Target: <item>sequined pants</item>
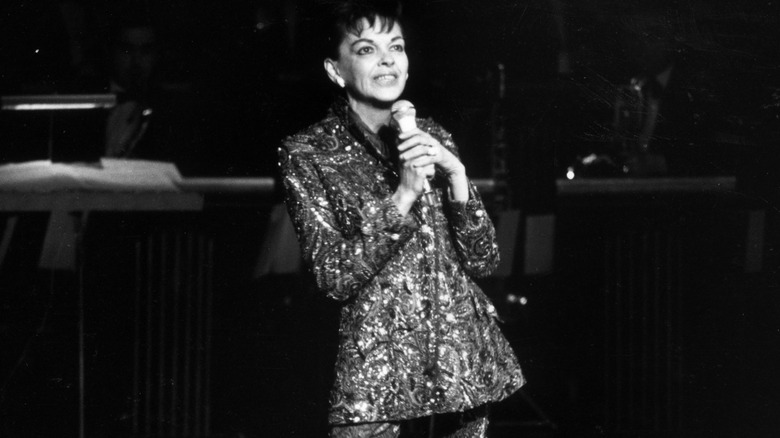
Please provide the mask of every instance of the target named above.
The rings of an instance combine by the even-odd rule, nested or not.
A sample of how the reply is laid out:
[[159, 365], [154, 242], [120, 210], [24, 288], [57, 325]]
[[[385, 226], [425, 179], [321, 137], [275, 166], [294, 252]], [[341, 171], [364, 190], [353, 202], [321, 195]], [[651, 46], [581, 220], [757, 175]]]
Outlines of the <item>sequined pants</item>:
[[330, 438], [486, 438], [488, 425], [487, 409], [483, 406], [463, 412], [436, 415], [407, 421], [379, 423], [362, 423], [350, 425], [331, 425]]

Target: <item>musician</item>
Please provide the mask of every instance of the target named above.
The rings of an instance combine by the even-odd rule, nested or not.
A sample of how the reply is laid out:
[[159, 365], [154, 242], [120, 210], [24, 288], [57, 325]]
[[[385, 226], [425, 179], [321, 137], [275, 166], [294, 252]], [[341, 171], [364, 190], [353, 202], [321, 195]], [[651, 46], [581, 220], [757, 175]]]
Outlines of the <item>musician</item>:
[[106, 121], [104, 157], [142, 159], [173, 162], [184, 175], [208, 173], [210, 163], [205, 152], [200, 125], [204, 122], [199, 117], [200, 102], [196, 100], [188, 82], [175, 83], [160, 76], [162, 43], [159, 37], [160, 32], [149, 16], [147, 11], [129, 7], [121, 10], [119, 16], [112, 25], [108, 61], [109, 80], [108, 91], [117, 95], [118, 103], [111, 111]]

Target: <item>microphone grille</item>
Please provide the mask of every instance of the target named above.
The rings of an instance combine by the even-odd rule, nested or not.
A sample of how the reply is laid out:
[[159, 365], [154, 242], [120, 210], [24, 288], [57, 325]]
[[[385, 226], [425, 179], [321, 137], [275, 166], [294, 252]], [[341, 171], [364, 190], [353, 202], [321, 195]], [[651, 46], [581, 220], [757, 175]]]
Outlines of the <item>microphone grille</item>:
[[414, 105], [410, 101], [406, 100], [399, 100], [394, 102], [391, 108], [391, 113], [395, 114], [401, 112], [406, 112], [410, 110], [414, 111]]

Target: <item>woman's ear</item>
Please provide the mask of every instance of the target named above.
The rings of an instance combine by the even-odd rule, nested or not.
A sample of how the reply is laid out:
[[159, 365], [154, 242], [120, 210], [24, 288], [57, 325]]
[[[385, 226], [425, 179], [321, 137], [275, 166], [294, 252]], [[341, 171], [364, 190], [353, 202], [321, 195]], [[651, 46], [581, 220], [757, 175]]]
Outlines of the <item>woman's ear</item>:
[[335, 61], [327, 57], [324, 62], [324, 67], [330, 80], [341, 88], [345, 88], [345, 81], [340, 75], [337, 67]]

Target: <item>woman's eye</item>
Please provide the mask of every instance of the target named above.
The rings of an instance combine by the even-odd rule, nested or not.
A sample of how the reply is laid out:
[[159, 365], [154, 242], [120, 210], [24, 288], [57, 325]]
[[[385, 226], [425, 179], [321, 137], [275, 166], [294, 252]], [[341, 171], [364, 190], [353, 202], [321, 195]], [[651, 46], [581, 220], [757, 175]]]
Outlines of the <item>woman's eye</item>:
[[357, 53], [361, 55], [371, 53], [371, 51], [372, 51], [370, 46], [366, 46], [359, 48], [357, 51]]
[[403, 45], [399, 44], [391, 46], [391, 49], [398, 52], [403, 52], [405, 51], [405, 47]]

